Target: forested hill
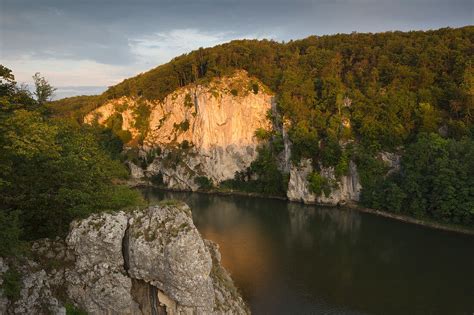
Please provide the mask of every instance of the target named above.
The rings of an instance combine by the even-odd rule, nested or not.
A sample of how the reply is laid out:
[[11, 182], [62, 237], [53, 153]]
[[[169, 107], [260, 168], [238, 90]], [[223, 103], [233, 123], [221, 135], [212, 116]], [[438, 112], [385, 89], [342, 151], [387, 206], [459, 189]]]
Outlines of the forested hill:
[[[238, 69], [244, 69], [271, 89], [278, 105], [279, 116], [285, 121], [292, 146], [291, 160], [296, 164], [303, 158], [310, 158], [315, 166], [334, 167], [338, 176], [347, 173], [349, 160], [357, 162], [363, 187], [361, 202], [367, 206], [405, 212], [412, 215], [433, 217], [438, 220], [468, 224], [474, 224], [474, 166], [470, 161], [474, 151], [474, 25], [456, 29], [446, 28], [432, 31], [390, 32], [371, 34], [356, 33], [309, 37], [305, 39], [282, 43], [266, 40], [239, 40], [210, 48], [200, 49], [178, 57], [165, 64], [111, 87], [99, 97], [79, 97], [61, 100], [49, 105], [57, 116], [72, 116], [82, 121], [82, 115], [110, 99], [128, 96], [151, 100], [160, 100], [180, 87], [195, 83], [207, 84], [213, 78], [228, 75]], [[382, 166], [373, 159], [381, 150], [403, 154], [402, 163], [403, 171], [387, 178]], [[276, 129], [269, 134], [260, 134], [261, 138], [270, 139], [271, 144], [261, 168], [274, 169], [264, 166], [282, 150], [282, 136]], [[271, 193], [284, 192], [284, 185], [272, 183], [274, 176], [261, 172], [257, 175], [265, 182], [259, 187], [277, 187]], [[322, 193], [325, 181], [314, 175], [311, 183], [317, 193]]]
[[[347, 34], [324, 36], [312, 36], [305, 39], [283, 43], [265, 40], [239, 40], [210, 48], [200, 49], [174, 59], [170, 62], [111, 87], [101, 97], [85, 99], [91, 108], [109, 99], [124, 96], [139, 96], [149, 99], [162, 99], [171, 92], [182, 86], [228, 74], [236, 69], [244, 69], [267, 85], [276, 93], [281, 112], [293, 122], [295, 143], [328, 134], [339, 137], [334, 119], [338, 120], [346, 98], [351, 100], [350, 108], [343, 110], [350, 112], [354, 136], [385, 146], [395, 147], [420, 130], [431, 131], [443, 124], [447, 125], [452, 135], [457, 137], [467, 133], [473, 118], [473, 84], [474, 26], [468, 26], [457, 29], [446, 28], [434, 31], [392, 32], [373, 34]], [[65, 113], [69, 104], [75, 109], [81, 108], [82, 98], [60, 100], [57, 104]]]

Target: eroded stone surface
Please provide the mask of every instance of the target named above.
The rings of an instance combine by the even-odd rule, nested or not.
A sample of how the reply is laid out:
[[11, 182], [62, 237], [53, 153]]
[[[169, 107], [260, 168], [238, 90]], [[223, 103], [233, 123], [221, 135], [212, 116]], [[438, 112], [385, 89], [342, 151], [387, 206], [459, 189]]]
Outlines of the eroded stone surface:
[[52, 279], [40, 265], [33, 261], [22, 257], [21, 261], [12, 258], [9, 263], [0, 257], [0, 285], [3, 284], [3, 277], [8, 270], [13, 266], [20, 275], [19, 280], [20, 290], [18, 298], [14, 301], [9, 301], [2, 290], [0, 290], [0, 314], [44, 314], [65, 315], [66, 311], [63, 305], [53, 294], [53, 288]]
[[122, 250], [122, 242], [128, 223], [128, 217], [123, 211], [112, 214], [106, 213], [92, 216], [85, 220], [72, 222], [71, 231], [66, 240], [68, 247], [74, 254], [76, 258], [75, 265], [66, 272], [67, 286], [67, 292], [69, 297], [88, 312], [99, 314], [106, 311], [122, 313], [133, 313], [138, 309], [138, 305], [133, 299], [130, 293], [132, 285], [131, 280], [126, 273]]
[[[169, 188], [195, 190], [200, 187], [194, 182], [197, 176], [206, 176], [216, 184], [224, 180], [234, 178], [235, 172], [245, 170], [257, 157], [258, 139], [254, 136], [257, 128], [270, 129], [271, 125], [267, 115], [272, 105], [272, 94], [257, 80], [249, 77], [245, 71], [236, 71], [232, 76], [216, 79], [205, 85], [192, 85], [181, 88], [171, 93], [162, 101], [147, 101], [140, 99], [124, 97], [110, 101], [92, 112], [85, 117], [85, 122], [90, 123], [97, 119], [99, 123], [105, 124], [112, 115], [120, 114], [123, 120], [122, 129], [129, 131], [135, 139], [140, 133], [135, 126], [137, 118], [137, 108], [144, 105], [148, 107], [150, 112], [147, 122], [147, 131], [144, 137], [142, 149], [147, 150], [160, 147], [162, 152], [147, 168], [143, 174], [131, 165], [132, 176], [141, 178], [145, 175], [152, 176], [162, 172], [164, 184]], [[259, 84], [258, 93], [252, 92], [252, 84]]]
[[210, 276], [212, 261], [209, 253], [199, 233], [192, 222], [191, 211], [188, 206], [184, 204], [169, 206], [152, 206], [143, 211], [134, 212], [131, 218], [128, 237], [129, 243], [129, 273], [132, 278], [144, 280], [162, 291], [179, 305], [199, 308], [211, 312], [214, 307], [214, 295], [212, 283]]
[[19, 265], [22, 287], [20, 297], [16, 302], [9, 301], [0, 291], [0, 314], [65, 314], [64, 302], [72, 303], [89, 314], [195, 314], [249, 314], [248, 309], [234, 285], [229, 275], [220, 264], [220, 255], [216, 244], [202, 239], [192, 220], [191, 210], [185, 203], [169, 201], [162, 204], [131, 212], [104, 213], [95, 215], [83, 220], [74, 221], [66, 240], [39, 240], [32, 245], [33, 260], [23, 259], [7, 263], [0, 258], [0, 276], [7, 272], [9, 264]]
[[335, 176], [334, 168], [330, 167], [329, 168], [321, 167], [320, 175], [332, 182], [335, 185], [328, 196], [324, 195], [317, 196], [312, 192], [310, 190], [307, 178], [313, 172], [312, 161], [309, 159], [303, 159], [298, 166], [291, 165], [290, 170], [290, 178], [288, 186], [287, 195], [288, 199], [292, 201], [299, 201], [310, 204], [315, 203], [331, 205], [336, 205], [345, 203], [349, 201], [358, 201], [360, 193], [361, 187], [356, 165], [351, 160], [349, 164], [349, 171], [347, 175], [337, 178]]

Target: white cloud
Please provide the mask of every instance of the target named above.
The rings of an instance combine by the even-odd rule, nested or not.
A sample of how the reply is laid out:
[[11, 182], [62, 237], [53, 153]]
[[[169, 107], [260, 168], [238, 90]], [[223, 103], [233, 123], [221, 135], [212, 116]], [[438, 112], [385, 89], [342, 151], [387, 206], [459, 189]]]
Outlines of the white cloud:
[[3, 64], [12, 69], [17, 82], [24, 82], [28, 84], [32, 83], [32, 76], [35, 72], [39, 72], [48, 79], [51, 84], [55, 86], [106, 86], [115, 84], [127, 77], [136, 73], [134, 69], [133, 65], [122, 66], [103, 64], [92, 60], [58, 59], [38, 59], [29, 55], [25, 55], [13, 60], [2, 60]]
[[166, 62], [176, 56], [200, 47], [206, 47], [213, 46], [228, 40], [228, 34], [224, 33], [202, 33], [195, 29], [179, 29], [168, 32], [164, 32], [156, 33], [138, 38], [129, 40], [129, 45], [132, 52], [143, 62], [155, 62], [159, 64]]
[[253, 34], [248, 34], [244, 35], [233, 32], [203, 32], [197, 29], [177, 29], [166, 32], [159, 32], [133, 39], [129, 39], [129, 45], [132, 52], [138, 59], [140, 63], [158, 65], [169, 61], [173, 58], [180, 55], [202, 47], [210, 47], [227, 42], [234, 39], [274, 38], [274, 36]]

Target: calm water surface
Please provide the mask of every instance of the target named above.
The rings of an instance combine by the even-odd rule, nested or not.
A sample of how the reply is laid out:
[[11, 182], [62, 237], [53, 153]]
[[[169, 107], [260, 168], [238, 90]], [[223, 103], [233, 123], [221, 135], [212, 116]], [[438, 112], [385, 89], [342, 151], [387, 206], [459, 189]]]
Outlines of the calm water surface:
[[474, 237], [428, 229], [346, 209], [323, 208], [282, 201], [236, 196], [220, 196], [191, 193], [173, 193], [146, 189], [145, 194], [152, 203], [167, 197], [185, 201], [192, 208], [194, 223], [204, 237], [219, 244], [223, 263], [232, 276], [254, 314], [474, 314]]

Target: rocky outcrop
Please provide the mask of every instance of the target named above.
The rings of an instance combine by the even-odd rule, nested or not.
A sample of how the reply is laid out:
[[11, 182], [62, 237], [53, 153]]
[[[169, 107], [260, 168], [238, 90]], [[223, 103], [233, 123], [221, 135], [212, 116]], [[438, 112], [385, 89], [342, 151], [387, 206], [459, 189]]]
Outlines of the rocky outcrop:
[[43, 314], [66, 315], [66, 309], [54, 294], [54, 284], [55, 277], [49, 275], [37, 262], [22, 257], [20, 265], [19, 260], [13, 259], [9, 262], [0, 257], [0, 286], [2, 286], [6, 280], [5, 278], [13, 265], [14, 271], [17, 275], [17, 280], [9, 280], [12, 281], [18, 281], [13, 285], [18, 285], [19, 292], [14, 300], [9, 300], [2, 288], [0, 291], [0, 314]]
[[[161, 173], [165, 185], [169, 188], [191, 190], [199, 188], [194, 179], [199, 176], [205, 176], [215, 183], [234, 177], [235, 172], [244, 170], [256, 159], [258, 140], [254, 135], [258, 128], [270, 129], [271, 125], [267, 115], [272, 103], [272, 96], [264, 85], [257, 80], [249, 77], [245, 71], [236, 71], [232, 76], [216, 79], [205, 85], [194, 85], [181, 88], [173, 92], [162, 101], [148, 101], [138, 98], [122, 98], [111, 101], [98, 108], [85, 117], [85, 122], [90, 123], [95, 120], [105, 125], [108, 119], [115, 115], [122, 115], [122, 130], [128, 130], [135, 139], [143, 137], [142, 149], [148, 152], [159, 146], [161, 152], [142, 174], [133, 168], [133, 176], [151, 176]], [[148, 117], [142, 117], [145, 111]]]
[[175, 206], [151, 207], [143, 211], [135, 212], [130, 218], [127, 238], [128, 246], [128, 273], [131, 278], [143, 280], [163, 292], [180, 306], [194, 308], [210, 313], [214, 307], [214, 296], [212, 280], [210, 276], [212, 262], [210, 254], [192, 221], [191, 211], [187, 205], [181, 204]]
[[288, 184], [287, 195], [288, 199], [292, 201], [301, 201], [305, 203], [314, 203], [316, 200], [316, 196], [310, 191], [309, 184], [307, 179], [313, 170], [312, 163], [310, 159], [303, 159], [298, 166], [290, 165], [290, 176]]
[[67, 293], [70, 298], [88, 312], [98, 314], [106, 311], [113, 312], [136, 313], [140, 307], [133, 299], [131, 295], [132, 281], [125, 272], [122, 248], [122, 243], [128, 223], [128, 216], [121, 212], [114, 214], [107, 214], [95, 215], [85, 220], [73, 222], [71, 226], [71, 231], [66, 240], [67, 245], [76, 258], [74, 266], [66, 272], [67, 286]]
[[[163, 204], [131, 212], [105, 213], [72, 223], [70, 232], [65, 241], [57, 240], [43, 240], [34, 244], [32, 248], [34, 260], [21, 264], [22, 284], [20, 298], [13, 303], [0, 294], [0, 309], [6, 314], [23, 314], [27, 313], [42, 314], [65, 314], [65, 309], [60, 301], [71, 303], [91, 314], [248, 314], [249, 310], [234, 285], [229, 275], [220, 264], [220, 256], [217, 245], [202, 238], [193, 223], [190, 207], [181, 202], [168, 202]], [[0, 273], [5, 273], [8, 267], [0, 260]]]
[[5, 258], [0, 257], [0, 314], [6, 314], [8, 309], [9, 301], [5, 295], [3, 291], [4, 277], [5, 273], [8, 271], [9, 267], [4, 259]]
[[377, 158], [382, 161], [383, 161], [385, 165], [389, 168], [387, 172], [387, 176], [388, 175], [392, 173], [400, 171], [401, 154], [391, 152], [387, 152], [383, 151], [378, 154]]
[[348, 174], [340, 177], [341, 178], [336, 178], [333, 167], [320, 167], [319, 174], [333, 184], [330, 194], [326, 196], [324, 193], [318, 196], [313, 193], [310, 189], [308, 181], [308, 176], [314, 171], [311, 159], [303, 159], [298, 166], [291, 165], [290, 170], [290, 177], [288, 185], [287, 196], [289, 200], [303, 202], [309, 204], [318, 203], [316, 204], [334, 205], [343, 204], [349, 201], [358, 201], [360, 193], [361, 187], [356, 165], [350, 160]]

